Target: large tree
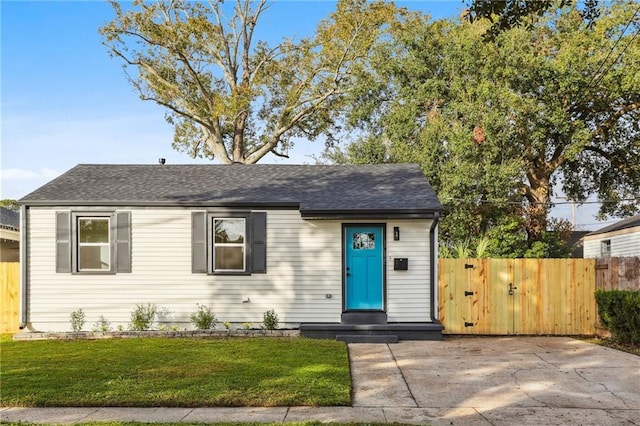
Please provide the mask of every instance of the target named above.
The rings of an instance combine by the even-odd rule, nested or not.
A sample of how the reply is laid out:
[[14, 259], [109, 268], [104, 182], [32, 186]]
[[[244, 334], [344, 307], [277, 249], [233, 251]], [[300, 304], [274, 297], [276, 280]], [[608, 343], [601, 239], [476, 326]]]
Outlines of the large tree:
[[[524, 24], [530, 27], [540, 17], [551, 11], [556, 11], [566, 6], [575, 4], [577, 0], [466, 0], [469, 7], [465, 16], [471, 21], [486, 19], [493, 23], [484, 34], [486, 39], [492, 39], [502, 32]], [[599, 0], [584, 0], [581, 14], [589, 26], [599, 15]]]
[[560, 13], [544, 17], [530, 27], [518, 27], [503, 31], [493, 40], [487, 41], [483, 36], [491, 23], [484, 21], [455, 23], [447, 21], [413, 22], [410, 28], [398, 27], [393, 40], [380, 47], [371, 73], [363, 74], [351, 124], [366, 130], [364, 138], [346, 150], [346, 161], [415, 161], [420, 163], [444, 203], [450, 207], [450, 214], [443, 223], [444, 236], [454, 240], [471, 235], [477, 236], [505, 226], [520, 229], [530, 251], [546, 239], [550, 223], [548, 216], [554, 192], [560, 189], [571, 199], [579, 202], [594, 194], [602, 201], [601, 214], [628, 215], [638, 210], [640, 186], [640, 45], [637, 41], [640, 13], [634, 14], [640, 6], [632, 1], [618, 1], [608, 6], [590, 28], [575, 7], [564, 8]]
[[131, 83], [143, 99], [153, 101], [167, 109], [166, 119], [175, 127], [174, 147], [195, 157], [215, 158], [224, 163], [238, 162], [255, 163], [269, 153], [285, 156], [295, 137], [313, 140], [323, 133], [330, 140], [339, 124], [335, 116], [341, 112], [346, 93], [352, 88], [352, 73], [364, 63], [372, 46], [381, 36], [387, 25], [401, 11], [383, 1], [341, 0], [330, 17], [320, 22], [314, 36], [296, 41], [286, 40], [274, 46], [255, 40], [255, 31], [268, 7], [266, 0], [237, 0], [234, 7], [221, 0], [198, 2], [183, 0], [161, 0], [147, 3], [137, 0], [125, 10], [116, 2], [112, 2], [116, 17], [101, 29], [105, 44], [113, 55], [123, 60]]

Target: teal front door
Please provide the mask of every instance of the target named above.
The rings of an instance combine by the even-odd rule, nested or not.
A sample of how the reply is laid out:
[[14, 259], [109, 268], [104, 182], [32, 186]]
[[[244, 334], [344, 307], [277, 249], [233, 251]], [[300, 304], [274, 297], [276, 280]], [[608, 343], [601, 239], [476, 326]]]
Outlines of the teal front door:
[[383, 297], [384, 290], [383, 285], [383, 227], [378, 225], [345, 226], [344, 238], [345, 256], [345, 310], [349, 311], [356, 310], [384, 310]]

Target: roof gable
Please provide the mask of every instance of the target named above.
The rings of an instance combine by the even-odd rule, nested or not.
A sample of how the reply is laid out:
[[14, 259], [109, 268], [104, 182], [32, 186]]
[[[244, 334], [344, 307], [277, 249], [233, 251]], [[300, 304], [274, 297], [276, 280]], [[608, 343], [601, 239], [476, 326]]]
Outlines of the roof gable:
[[440, 211], [442, 207], [418, 165], [409, 164], [351, 165], [236, 165], [79, 165], [21, 199], [20, 203], [28, 205], [168, 205], [209, 206], [291, 206], [311, 214], [331, 211], [358, 212], [384, 211], [410, 213], [420, 213]]
[[602, 234], [616, 231], [630, 228], [640, 226], [640, 214], [635, 216], [624, 219], [595, 231], [588, 234], [589, 236]]

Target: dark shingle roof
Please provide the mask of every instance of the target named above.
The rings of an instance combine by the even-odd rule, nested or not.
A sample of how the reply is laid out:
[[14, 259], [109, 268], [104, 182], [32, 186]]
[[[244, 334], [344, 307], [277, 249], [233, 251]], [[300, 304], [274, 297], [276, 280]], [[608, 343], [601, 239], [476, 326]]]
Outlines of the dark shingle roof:
[[30, 205], [144, 205], [241, 206], [298, 206], [302, 212], [353, 211], [387, 211], [397, 213], [423, 213], [441, 210], [441, 205], [418, 165], [411, 164], [355, 165], [235, 165], [79, 165], [21, 199], [20, 203]]
[[9, 229], [18, 231], [20, 226], [20, 213], [0, 206], [0, 226], [5, 229]]
[[596, 231], [592, 232], [587, 235], [596, 235], [616, 231], [633, 227], [640, 226], [640, 214], [635, 216], [627, 218], [610, 225], [604, 227]]

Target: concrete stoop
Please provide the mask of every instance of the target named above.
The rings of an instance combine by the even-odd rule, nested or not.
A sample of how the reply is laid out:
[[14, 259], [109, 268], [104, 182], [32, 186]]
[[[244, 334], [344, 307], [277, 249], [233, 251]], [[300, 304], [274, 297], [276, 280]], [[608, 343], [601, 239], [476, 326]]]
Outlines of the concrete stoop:
[[304, 323], [300, 325], [300, 335], [304, 337], [313, 338], [334, 339], [351, 343], [395, 343], [401, 340], [442, 340], [442, 335], [443, 325], [434, 323], [401, 323], [367, 324], [323, 323]]

